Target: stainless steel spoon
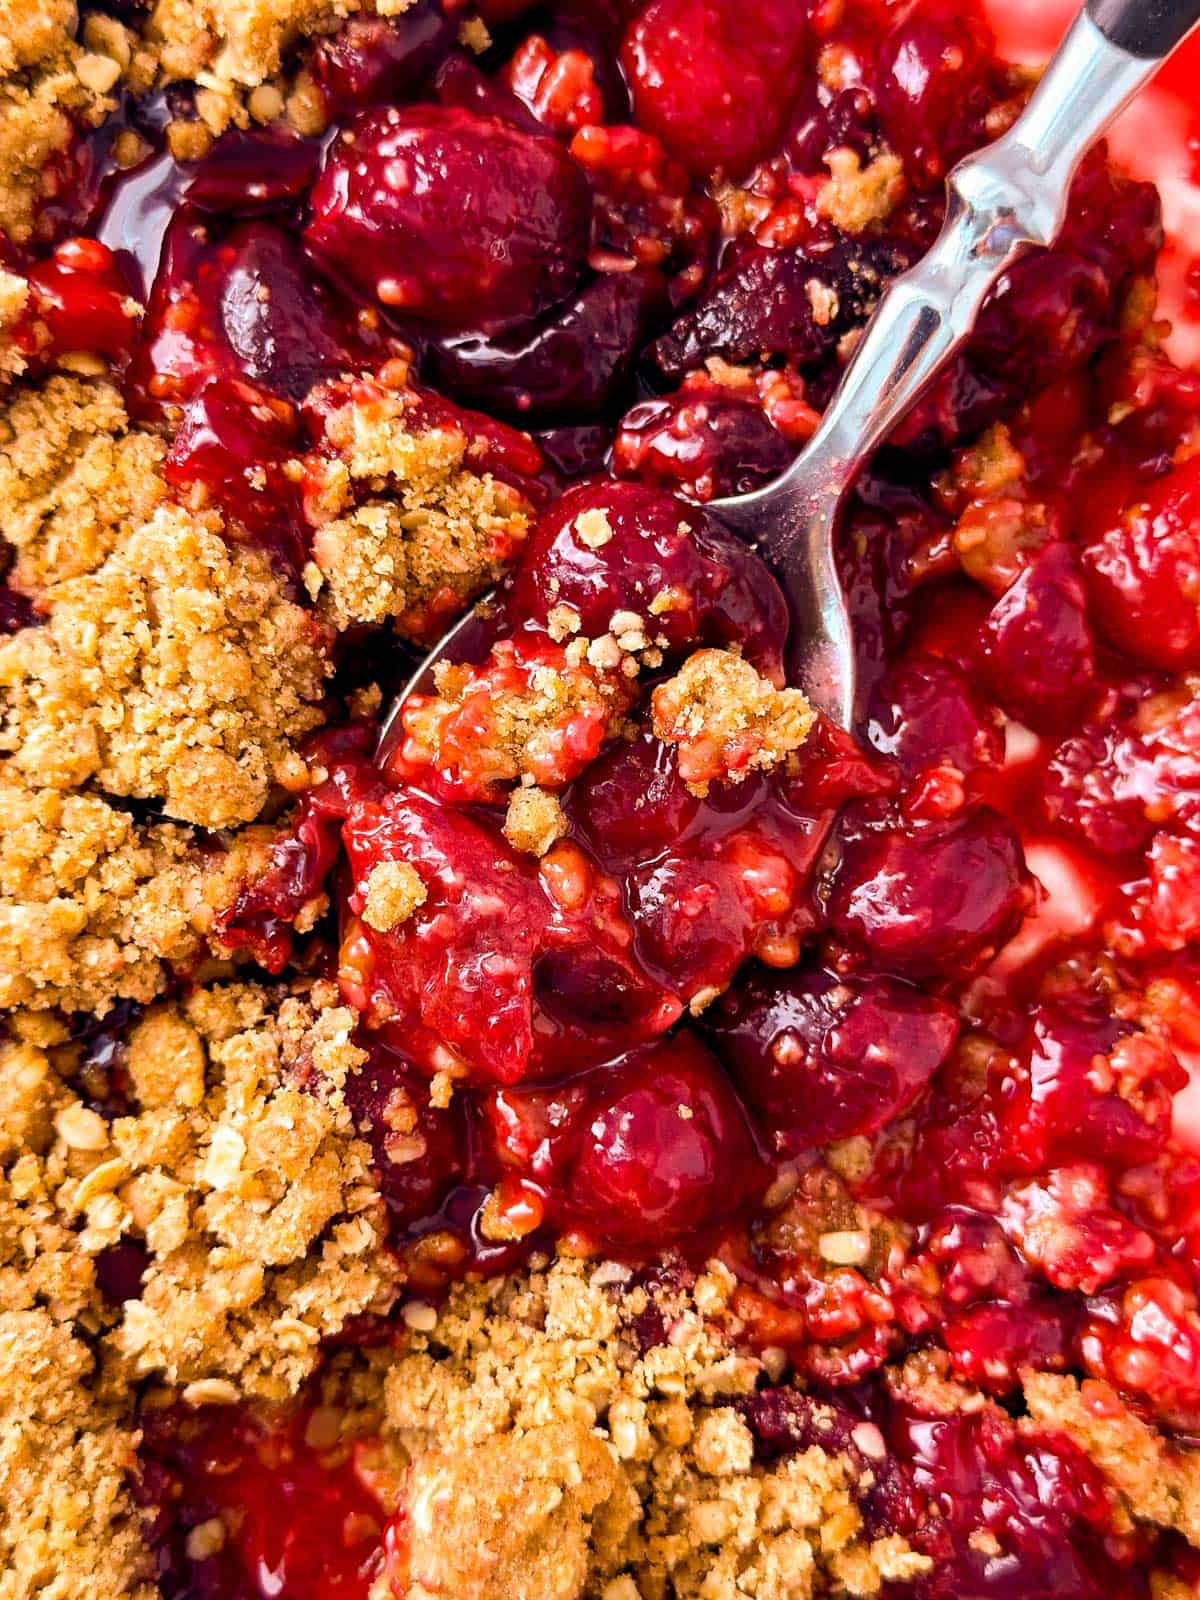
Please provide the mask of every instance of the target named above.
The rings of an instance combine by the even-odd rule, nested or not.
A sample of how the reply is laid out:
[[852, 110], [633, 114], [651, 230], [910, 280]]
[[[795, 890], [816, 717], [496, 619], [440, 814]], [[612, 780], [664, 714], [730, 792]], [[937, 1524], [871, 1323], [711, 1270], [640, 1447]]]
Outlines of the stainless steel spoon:
[[[1053, 243], [1063, 224], [1071, 180], [1085, 152], [1200, 19], [1200, 0], [1088, 0], [1057, 49], [1024, 111], [1001, 138], [965, 159], [949, 174], [946, 222], [928, 255], [889, 286], [868, 323], [815, 434], [788, 471], [756, 492], [711, 501], [707, 507], [759, 549], [778, 575], [792, 611], [787, 664], [789, 681], [803, 688], [813, 704], [846, 728], [855, 716], [855, 662], [850, 620], [834, 557], [834, 532], [839, 512], [862, 467], [967, 338], [990, 287], [1024, 252]], [[391, 749], [401, 706], [410, 693], [432, 687], [431, 668], [442, 656], [461, 647], [476, 621], [469, 612], [437, 645], [391, 706], [379, 740], [380, 759]]]

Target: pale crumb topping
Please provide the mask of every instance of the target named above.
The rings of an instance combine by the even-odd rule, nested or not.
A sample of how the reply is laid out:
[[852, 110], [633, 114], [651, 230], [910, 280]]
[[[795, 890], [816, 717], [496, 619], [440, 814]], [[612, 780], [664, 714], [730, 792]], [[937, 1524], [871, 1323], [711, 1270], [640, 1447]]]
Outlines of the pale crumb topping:
[[[127, 1484], [137, 1442], [133, 1410], [145, 1378], [176, 1386], [190, 1404], [249, 1395], [278, 1401], [295, 1392], [317, 1364], [319, 1342], [361, 1311], [387, 1309], [396, 1279], [382, 1246], [385, 1224], [365, 1146], [354, 1137], [341, 1088], [364, 1057], [351, 1041], [352, 1014], [240, 984], [197, 991], [186, 1002], [150, 1010], [128, 1037], [127, 1060], [136, 1106], [110, 1123], [81, 1102], [61, 1076], [74, 1048], [43, 1027], [42, 1045], [17, 1040], [0, 1047], [0, 1393], [0, 1594], [74, 1600], [84, 1594], [151, 1600], [150, 1566]], [[105, 1249], [121, 1240], [137, 1240], [148, 1259], [140, 1298], [114, 1305], [97, 1288], [96, 1261]]]
[[1153, 1428], [1134, 1414], [1107, 1383], [1089, 1378], [1081, 1385], [1073, 1378], [1029, 1371], [1023, 1375], [1023, 1387], [1030, 1417], [1041, 1426], [1066, 1433], [1094, 1462], [1119, 1492], [1132, 1518], [1175, 1531], [1200, 1548], [1200, 1452], [1176, 1448]]
[[566, 833], [568, 825], [564, 811], [556, 795], [537, 786], [522, 786], [514, 789], [509, 798], [503, 830], [507, 839], [518, 851], [541, 857]]
[[201, 897], [201, 874], [185, 829], [141, 824], [100, 797], [32, 788], [10, 767], [0, 778], [0, 1009], [26, 1005], [105, 1013], [116, 998], [148, 1000], [163, 986], [166, 964], [185, 962], [197, 953], [196, 918]]
[[906, 186], [901, 159], [891, 151], [881, 151], [864, 167], [857, 152], [847, 146], [830, 151], [826, 158], [831, 176], [817, 195], [817, 210], [844, 232], [855, 235], [879, 228], [905, 196]]
[[[327, 435], [339, 454], [330, 465], [318, 511], [328, 518], [314, 536], [313, 553], [325, 609], [338, 630], [357, 622], [380, 623], [393, 619], [400, 631], [417, 637], [461, 607], [499, 576], [504, 563], [529, 532], [530, 509], [517, 491], [488, 474], [472, 470], [467, 437], [455, 428], [409, 428], [404, 395], [379, 391], [332, 414]], [[360, 491], [368, 497], [365, 504], [353, 504]]]
[[10, 767], [32, 783], [63, 789], [93, 781], [113, 795], [160, 799], [169, 815], [213, 828], [255, 818], [278, 766], [288, 757], [294, 740], [318, 724], [326, 664], [318, 631], [307, 613], [286, 599], [265, 560], [246, 547], [230, 547], [212, 522], [164, 505], [93, 572], [57, 585], [48, 598], [49, 621], [0, 642], [0, 747], [11, 753]]
[[768, 770], [780, 764], [805, 742], [817, 716], [800, 690], [792, 688], [778, 689], [749, 663], [728, 650], [706, 649], [693, 653], [677, 674], [655, 690], [652, 697], [653, 730], [662, 741], [678, 746], [679, 774], [697, 794], [705, 794], [712, 779], [742, 782], [751, 770]]
[[376, 931], [387, 932], [405, 922], [427, 899], [427, 889], [414, 867], [402, 861], [384, 861], [372, 868], [366, 880], [363, 920]]
[[42, 388], [20, 392], [0, 417], [0, 524], [16, 555], [9, 582], [36, 600], [57, 583], [93, 571], [150, 516], [165, 496], [166, 486], [158, 471], [166, 449], [159, 437], [131, 429], [119, 391], [109, 383], [90, 384], [67, 376], [54, 376]]
[[[656, 1307], [667, 1323], [667, 1341], [645, 1350], [635, 1331], [651, 1300], [622, 1270], [560, 1258], [547, 1272], [456, 1290], [432, 1327], [418, 1318], [410, 1351], [386, 1372], [387, 1438], [412, 1459], [405, 1498], [411, 1543], [409, 1594], [428, 1600], [504, 1600], [517, 1593], [525, 1600], [674, 1596], [674, 1600], [799, 1600], [837, 1588], [850, 1595], [875, 1595], [885, 1580], [918, 1577], [930, 1564], [900, 1540], [867, 1541], [855, 1497], [865, 1486], [861, 1464], [847, 1456], [812, 1447], [768, 1468], [755, 1462], [751, 1436], [735, 1404], [753, 1392], [763, 1369], [756, 1357], [735, 1354], [729, 1342], [731, 1275], [715, 1262], [690, 1290], [662, 1296]], [[470, 1511], [451, 1517], [436, 1513], [447, 1502]]]

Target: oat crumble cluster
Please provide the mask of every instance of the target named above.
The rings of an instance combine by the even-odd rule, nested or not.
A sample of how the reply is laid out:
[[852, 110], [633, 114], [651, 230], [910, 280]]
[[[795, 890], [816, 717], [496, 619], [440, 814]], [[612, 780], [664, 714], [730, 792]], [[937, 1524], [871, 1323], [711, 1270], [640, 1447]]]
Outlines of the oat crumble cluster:
[[[774, 477], [806, 442], [879, 294], [933, 239], [947, 167], [1018, 114], [1031, 78], [1001, 61], [973, 1], [603, 0], [0, 0], [0, 1600], [1188, 1600], [1200, 1582], [1200, 1176], [1182, 1095], [1200, 1024], [1200, 387], [1168, 357], [1154, 276], [1162, 235], [1157, 196], [1094, 152], [1081, 168], [1061, 243], [1015, 269], [963, 355], [864, 478], [839, 553], [860, 651], [866, 715], [851, 737], [786, 682], [787, 604], [769, 569], [704, 506]], [[384, 723], [426, 646], [462, 617], [458, 646]]]

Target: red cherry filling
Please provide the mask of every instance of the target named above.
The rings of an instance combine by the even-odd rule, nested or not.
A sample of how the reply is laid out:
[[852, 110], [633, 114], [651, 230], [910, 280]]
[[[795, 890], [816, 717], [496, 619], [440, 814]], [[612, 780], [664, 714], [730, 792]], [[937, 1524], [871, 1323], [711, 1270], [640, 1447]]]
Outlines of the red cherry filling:
[[621, 54], [640, 123], [661, 137], [666, 146], [696, 173], [708, 173], [715, 166], [737, 177], [770, 148], [783, 129], [807, 40], [795, 7], [769, 0], [650, 0], [626, 35]]
[[589, 195], [584, 174], [555, 142], [529, 135], [497, 119], [458, 109], [427, 106], [408, 111], [392, 108], [364, 113], [331, 152], [311, 195], [312, 215], [304, 236], [312, 257], [375, 302], [430, 322], [458, 327], [498, 324], [536, 314], [571, 291], [578, 280], [588, 242]]
[[551, 1211], [559, 1225], [580, 1228], [612, 1249], [642, 1251], [648, 1238], [667, 1244], [698, 1230], [731, 1224], [760, 1193], [766, 1177], [745, 1114], [711, 1054], [686, 1030], [665, 1042], [649, 1045], [562, 1088], [499, 1090], [488, 1112], [502, 1157], [551, 1187]]
[[1083, 554], [1092, 606], [1099, 627], [1108, 640], [1137, 660], [1167, 670], [1184, 671], [1200, 667], [1200, 459], [1193, 459], [1166, 475], [1123, 513], [1119, 521], [1086, 547]]
[[448, 810], [410, 790], [353, 805], [343, 835], [356, 885], [350, 905], [361, 915], [369, 900], [371, 872], [385, 862], [404, 862], [416, 871], [426, 897], [406, 919], [385, 932], [356, 921], [343, 940], [340, 981], [349, 1001], [377, 1024], [426, 1071], [461, 1068], [482, 1081], [516, 1082], [529, 1075], [548, 1073], [583, 1052], [594, 1057], [664, 1030], [678, 1017], [681, 1007], [646, 977], [629, 956], [631, 933], [617, 903], [616, 886], [596, 873], [581, 852], [565, 845], [545, 860], [540, 873], [508, 847], [494, 827]]
[[840, 980], [826, 969], [780, 974], [755, 973], [724, 996], [707, 1019], [714, 1045], [745, 1098], [782, 1152], [793, 1153], [856, 1135], [871, 1134], [908, 1109], [948, 1057], [959, 1031], [954, 1008], [890, 978]]

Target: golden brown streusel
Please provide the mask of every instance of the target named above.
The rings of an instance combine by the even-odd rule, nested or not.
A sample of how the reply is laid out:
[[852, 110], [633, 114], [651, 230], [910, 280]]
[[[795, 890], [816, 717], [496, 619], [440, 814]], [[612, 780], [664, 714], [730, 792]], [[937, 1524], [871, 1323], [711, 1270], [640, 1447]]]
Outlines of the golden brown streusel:
[[509, 799], [503, 831], [510, 843], [519, 851], [541, 857], [566, 833], [568, 824], [562, 806], [556, 795], [537, 786], [520, 786], [513, 790]]
[[1030, 1416], [1039, 1426], [1063, 1432], [1088, 1455], [1118, 1491], [1132, 1518], [1176, 1531], [1200, 1548], [1200, 1453], [1172, 1445], [1159, 1432], [1134, 1414], [1108, 1384], [1090, 1378], [1081, 1385], [1073, 1378], [1030, 1371], [1023, 1375], [1023, 1388]]
[[846, 146], [829, 152], [826, 160], [831, 176], [817, 195], [817, 210], [844, 232], [857, 235], [881, 227], [905, 195], [906, 187], [902, 161], [891, 151], [882, 151], [864, 166], [857, 152]]
[[23, 1005], [105, 1013], [116, 998], [148, 1000], [164, 986], [166, 964], [186, 962], [199, 948], [195, 920], [201, 899], [202, 871], [190, 847], [187, 831], [168, 825], [142, 825], [98, 796], [31, 788], [11, 766], [0, 775], [0, 1009]]
[[[337, 629], [355, 622], [381, 623], [393, 618], [401, 632], [421, 635], [432, 607], [435, 617], [459, 608], [499, 576], [504, 562], [526, 535], [530, 522], [529, 507], [516, 490], [472, 466], [469, 441], [457, 428], [409, 428], [405, 395], [378, 391], [332, 413], [326, 430], [338, 454], [328, 465], [318, 510], [326, 519], [314, 538], [312, 584]], [[369, 497], [364, 505], [353, 504], [359, 490]]]
[[740, 782], [753, 770], [767, 770], [779, 764], [804, 743], [817, 716], [799, 689], [779, 689], [742, 658], [728, 650], [706, 649], [695, 652], [673, 677], [653, 691], [652, 704], [654, 731], [662, 741], [678, 745], [679, 773], [696, 793], [705, 794], [712, 778]]
[[[757, 1358], [733, 1352], [728, 1304], [733, 1279], [715, 1262], [691, 1290], [663, 1296], [659, 1310], [668, 1319], [667, 1341], [643, 1351], [634, 1326], [649, 1304], [645, 1289], [629, 1287], [625, 1269], [561, 1259], [546, 1272], [456, 1290], [433, 1326], [414, 1316], [412, 1347], [384, 1376], [387, 1438], [412, 1460], [408, 1485], [413, 1574], [424, 1600], [521, 1594], [524, 1600], [566, 1600], [624, 1593], [681, 1600], [801, 1600], [836, 1587], [851, 1595], [877, 1594], [884, 1579], [919, 1575], [929, 1563], [898, 1540], [865, 1541], [856, 1501], [861, 1469], [851, 1458], [813, 1447], [770, 1469], [754, 1462], [750, 1434], [733, 1403], [752, 1392], [762, 1369]], [[411, 1508], [411, 1495], [472, 1494], [472, 1481], [486, 1484], [487, 1496], [470, 1540], [465, 1525]], [[550, 1539], [558, 1545], [558, 1562], [546, 1559]]]
[[0, 693], [4, 716], [0, 745], [11, 754], [10, 767], [32, 783], [65, 789], [93, 781], [113, 795], [160, 799], [169, 815], [212, 828], [254, 819], [265, 799], [276, 768], [291, 753], [292, 741], [318, 724], [326, 665], [319, 632], [306, 612], [285, 598], [266, 560], [248, 548], [228, 546], [215, 523], [164, 505], [95, 571], [58, 585], [49, 597], [47, 625], [25, 629], [0, 644]]
[[384, 861], [374, 866], [367, 877], [363, 919], [369, 926], [381, 932], [386, 932], [406, 921], [427, 899], [427, 890], [418, 873], [410, 864], [399, 861]]
[[20, 392], [0, 417], [0, 525], [16, 552], [9, 582], [36, 600], [57, 583], [93, 571], [151, 515], [167, 491], [159, 470], [166, 447], [156, 435], [132, 430], [118, 389], [106, 382], [92, 384], [65, 375], [52, 377], [40, 388]]

